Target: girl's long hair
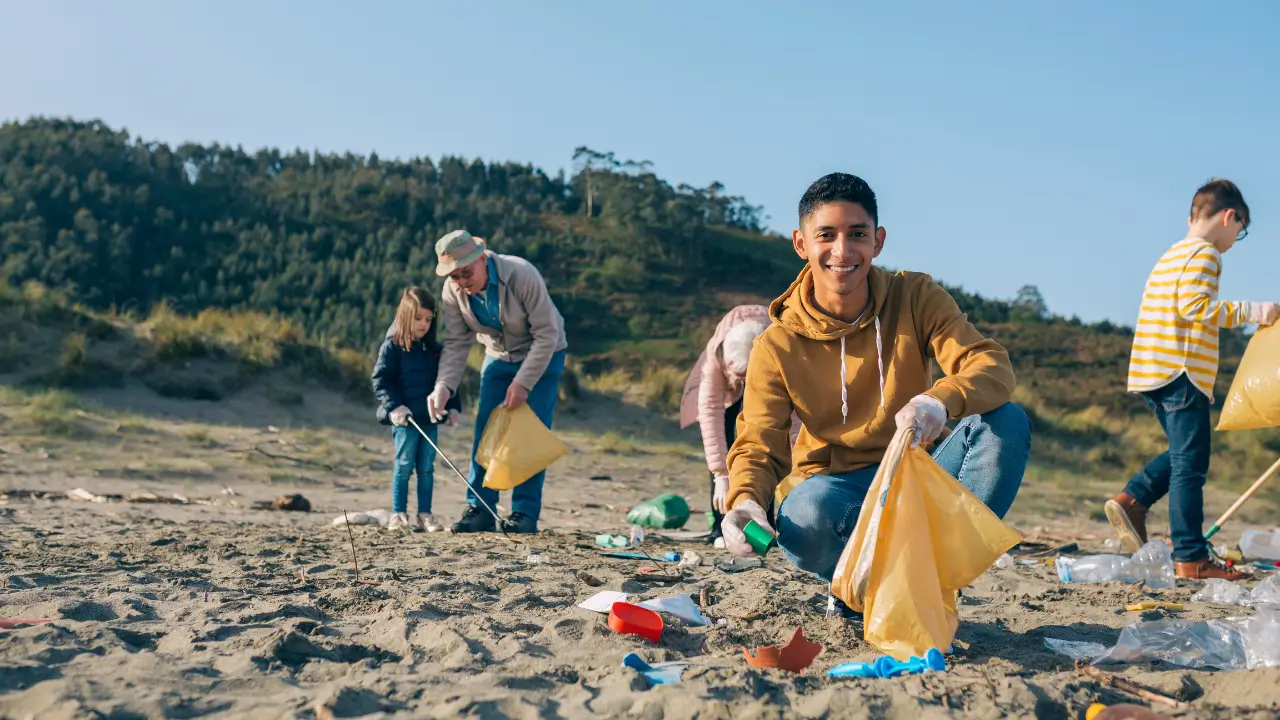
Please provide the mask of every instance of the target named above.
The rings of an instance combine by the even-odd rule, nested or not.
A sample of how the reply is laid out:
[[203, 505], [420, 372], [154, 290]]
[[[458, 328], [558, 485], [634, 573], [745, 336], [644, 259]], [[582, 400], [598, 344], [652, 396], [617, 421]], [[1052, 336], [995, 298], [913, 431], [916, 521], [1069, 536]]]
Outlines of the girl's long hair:
[[436, 315], [436, 303], [429, 291], [417, 286], [410, 286], [404, 290], [396, 313], [394, 343], [406, 350], [410, 350], [413, 343], [412, 328], [419, 310], [428, 310], [434, 315], [425, 336], [421, 340], [432, 350], [439, 350], [436, 329], [439, 319]]

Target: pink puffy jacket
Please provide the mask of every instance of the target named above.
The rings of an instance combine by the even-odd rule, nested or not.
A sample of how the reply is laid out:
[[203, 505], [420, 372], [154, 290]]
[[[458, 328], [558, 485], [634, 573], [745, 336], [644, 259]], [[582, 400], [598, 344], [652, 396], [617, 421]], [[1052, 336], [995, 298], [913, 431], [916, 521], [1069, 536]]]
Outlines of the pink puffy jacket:
[[[705, 454], [709, 471], [716, 476], [728, 476], [726, 458], [728, 451], [724, 416], [726, 409], [742, 398], [742, 391], [730, 389], [726, 370], [720, 350], [726, 336], [733, 327], [743, 322], [756, 321], [767, 325], [771, 323], [767, 305], [741, 305], [730, 310], [718, 324], [713, 335], [695, 364], [686, 382], [682, 397], [680, 419], [681, 428], [689, 427], [696, 421], [700, 426]], [[790, 442], [794, 445], [801, 426], [793, 412]]]

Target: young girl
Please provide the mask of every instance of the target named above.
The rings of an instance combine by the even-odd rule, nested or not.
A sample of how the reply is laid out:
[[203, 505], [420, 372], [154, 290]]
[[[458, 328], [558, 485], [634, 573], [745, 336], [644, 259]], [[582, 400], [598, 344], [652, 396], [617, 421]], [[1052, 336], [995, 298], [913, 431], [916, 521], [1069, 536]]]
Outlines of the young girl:
[[[434, 321], [437, 303], [425, 289], [414, 286], [404, 290], [395, 318], [379, 351], [372, 375], [373, 387], [379, 405], [377, 416], [380, 423], [392, 425], [395, 450], [393, 477], [393, 512], [389, 527], [434, 532], [444, 529], [431, 512], [435, 450], [409, 422], [410, 416], [434, 443], [438, 437], [436, 424], [432, 421], [427, 410], [427, 398], [436, 383], [441, 347], [437, 340]], [[417, 470], [417, 514], [412, 524], [407, 515], [408, 479]], [[446, 406], [450, 426], [456, 426], [461, 408], [460, 400], [455, 393]]]

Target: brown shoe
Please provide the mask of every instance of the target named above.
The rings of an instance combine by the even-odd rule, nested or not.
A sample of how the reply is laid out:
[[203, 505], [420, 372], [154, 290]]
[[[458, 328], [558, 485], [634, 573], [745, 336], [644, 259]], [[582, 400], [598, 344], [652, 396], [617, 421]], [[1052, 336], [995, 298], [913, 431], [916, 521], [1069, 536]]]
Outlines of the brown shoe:
[[1235, 581], [1252, 579], [1252, 574], [1236, 570], [1228, 566], [1218, 558], [1210, 556], [1201, 560], [1175, 563], [1175, 573], [1177, 577], [1188, 579], [1221, 579], [1229, 581]]
[[1141, 546], [1147, 542], [1146, 520], [1148, 513], [1148, 508], [1126, 493], [1122, 492], [1107, 501], [1104, 507], [1105, 513], [1116, 533], [1123, 551], [1131, 554], [1137, 552]]

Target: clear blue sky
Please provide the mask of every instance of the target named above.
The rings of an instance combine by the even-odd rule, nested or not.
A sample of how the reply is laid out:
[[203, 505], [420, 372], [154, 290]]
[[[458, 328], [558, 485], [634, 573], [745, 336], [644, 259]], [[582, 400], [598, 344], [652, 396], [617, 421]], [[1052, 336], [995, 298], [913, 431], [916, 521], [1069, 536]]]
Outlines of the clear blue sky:
[[876, 188], [889, 238], [882, 263], [926, 272], [985, 294], [1009, 298], [1024, 284], [1038, 284], [1054, 312], [1132, 323], [1146, 273], [1165, 247], [1182, 236], [1191, 193], [1200, 182], [1218, 174], [1240, 182], [1256, 218], [1249, 238], [1226, 256], [1223, 297], [1280, 301], [1280, 1], [1250, 0], [1232, 3], [1161, 1], [809, 3], [693, 1], [613, 2], [351, 2], [309, 1], [207, 2], [0, 0], [0, 119], [22, 119], [34, 114], [98, 118], [148, 139], [361, 152], [376, 150], [384, 157], [445, 154], [533, 163], [551, 172], [568, 165], [573, 148], [581, 144], [652, 162], [669, 181], [705, 185], [715, 180], [767, 209], [777, 230], [792, 229], [796, 202], [809, 182], [834, 169], [861, 174]]

